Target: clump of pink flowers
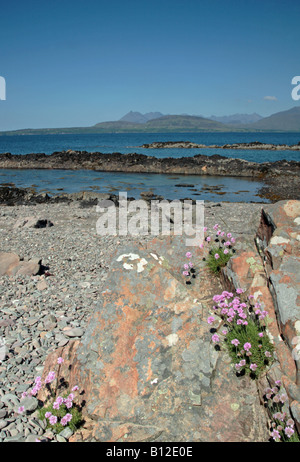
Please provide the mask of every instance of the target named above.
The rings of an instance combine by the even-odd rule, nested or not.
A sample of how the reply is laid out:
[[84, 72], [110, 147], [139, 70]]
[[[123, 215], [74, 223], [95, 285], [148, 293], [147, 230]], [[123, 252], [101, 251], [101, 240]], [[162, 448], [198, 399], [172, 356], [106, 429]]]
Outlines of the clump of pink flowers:
[[213, 227], [214, 233], [208, 233], [207, 227], [204, 227], [204, 235], [207, 234], [204, 239], [204, 242], [200, 243], [199, 247], [207, 251], [208, 255], [203, 258], [207, 263], [208, 268], [214, 273], [218, 274], [221, 268], [225, 266], [228, 262], [232, 255], [235, 251], [233, 247], [236, 241], [231, 232], [226, 232], [221, 229], [219, 224], [215, 224]]
[[[256, 378], [264, 368], [270, 364], [273, 358], [273, 346], [268, 336], [264, 322], [268, 312], [264, 310], [259, 302], [252, 304], [252, 296], [245, 298], [244, 289], [238, 288], [235, 293], [224, 291], [220, 294], [213, 297], [214, 307], [213, 305], [214, 314], [208, 317], [207, 322], [212, 327], [211, 331], [213, 334], [211, 338], [213, 343], [218, 345], [223, 341], [227, 348], [232, 359], [236, 372], [241, 373], [247, 373]], [[217, 329], [213, 327], [217, 324]]]
[[183, 275], [186, 279], [186, 283], [189, 284], [191, 283], [191, 279], [195, 277], [195, 272], [194, 265], [191, 260], [192, 258], [192, 253], [190, 252], [186, 252], [186, 255], [185, 255], [187, 259], [186, 263], [183, 264], [183, 269], [182, 273]]
[[282, 385], [280, 380], [277, 380], [274, 387], [267, 387], [264, 391], [264, 400], [267, 408], [268, 408], [271, 418], [271, 423], [270, 434], [272, 439], [277, 442], [300, 442], [299, 436], [295, 427], [294, 421], [288, 413], [288, 406], [286, 406], [288, 399], [287, 394], [282, 389]]
[[[42, 420], [46, 419], [49, 427], [57, 433], [63, 430], [68, 425], [74, 432], [82, 420], [80, 407], [75, 403], [76, 395], [79, 391], [79, 387], [76, 385], [72, 388], [71, 393], [67, 392], [62, 395], [57, 395], [57, 390], [52, 390], [51, 385], [56, 380], [56, 375], [55, 371], [50, 371], [43, 382], [41, 377], [36, 377], [32, 388], [26, 392], [22, 393], [21, 400], [31, 395], [35, 397], [44, 386], [50, 394], [51, 398], [39, 408], [39, 418]], [[61, 356], [57, 361], [58, 366], [65, 362]], [[24, 406], [20, 406], [18, 410], [20, 414], [24, 412]]]

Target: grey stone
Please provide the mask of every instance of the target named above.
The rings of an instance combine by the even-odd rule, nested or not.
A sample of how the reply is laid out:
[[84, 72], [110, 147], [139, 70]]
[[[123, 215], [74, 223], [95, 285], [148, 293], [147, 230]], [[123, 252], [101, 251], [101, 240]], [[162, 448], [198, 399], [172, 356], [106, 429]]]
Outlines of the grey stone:
[[8, 421], [4, 419], [1, 419], [0, 422], [0, 429], [2, 429], [8, 426]]
[[68, 439], [73, 435], [73, 431], [68, 427], [65, 428], [65, 429], [61, 431], [59, 435], [60, 435], [66, 439]]
[[38, 406], [38, 401], [35, 397], [31, 396], [33, 397], [27, 397], [23, 399], [22, 398], [22, 403], [21, 403], [24, 407], [26, 411], [31, 412], [36, 410]]

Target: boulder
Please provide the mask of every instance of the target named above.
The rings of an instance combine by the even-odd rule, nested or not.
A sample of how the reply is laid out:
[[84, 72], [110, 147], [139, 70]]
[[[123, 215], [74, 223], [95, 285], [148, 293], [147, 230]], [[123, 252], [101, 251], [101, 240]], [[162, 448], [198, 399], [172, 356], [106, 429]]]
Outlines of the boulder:
[[13, 253], [0, 252], [0, 276], [8, 275], [9, 276], [22, 275], [26, 275], [30, 276], [39, 274], [41, 267], [41, 259], [37, 258], [32, 259], [27, 261], [21, 260], [19, 256]]
[[38, 228], [52, 227], [53, 223], [49, 220], [44, 218], [39, 218], [32, 216], [29, 217], [19, 218], [16, 222], [13, 227], [13, 229], [24, 228]]

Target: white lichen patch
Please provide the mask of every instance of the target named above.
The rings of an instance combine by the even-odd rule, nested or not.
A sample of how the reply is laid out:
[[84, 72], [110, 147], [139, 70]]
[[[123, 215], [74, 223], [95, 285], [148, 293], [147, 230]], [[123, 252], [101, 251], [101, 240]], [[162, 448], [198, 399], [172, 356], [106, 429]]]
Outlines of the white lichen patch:
[[158, 256], [156, 254], [150, 253], [151, 256], [156, 260], [158, 260]]
[[137, 272], [139, 273], [143, 271], [144, 271], [144, 266], [148, 264], [146, 263], [148, 263], [146, 259], [142, 258], [141, 258], [139, 262], [137, 264]]
[[168, 342], [169, 347], [170, 346], [172, 346], [176, 345], [179, 339], [178, 335], [175, 333], [168, 335], [166, 338]]
[[300, 225], [300, 217], [296, 217], [294, 220], [294, 221], [296, 224]]
[[129, 253], [131, 254], [126, 254], [120, 255], [117, 259], [118, 262], [122, 261], [124, 258], [128, 258], [130, 260], [135, 260], [140, 258], [141, 257], [137, 254]]
[[270, 245], [286, 244], [290, 242], [290, 240], [286, 238], [279, 236], [273, 236], [270, 241]]
[[124, 260], [125, 259], [131, 261], [139, 260], [135, 265], [131, 263], [125, 262], [123, 264], [123, 268], [127, 270], [133, 270], [136, 268], [137, 273], [139, 273], [143, 271], [145, 266], [148, 262], [145, 258], [141, 258], [138, 254], [128, 253], [130, 254], [126, 254], [120, 255], [117, 259], [117, 261], [120, 262]]

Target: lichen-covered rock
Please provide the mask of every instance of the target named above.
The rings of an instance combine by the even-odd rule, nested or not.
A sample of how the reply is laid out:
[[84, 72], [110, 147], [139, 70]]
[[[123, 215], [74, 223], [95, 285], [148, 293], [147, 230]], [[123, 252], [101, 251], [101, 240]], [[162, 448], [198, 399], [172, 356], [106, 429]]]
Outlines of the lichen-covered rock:
[[[266, 417], [257, 397], [255, 384], [239, 380], [232, 369], [224, 352], [217, 351], [212, 343], [207, 318], [211, 310], [212, 296], [221, 290], [219, 282], [206, 276], [206, 284], [203, 279], [195, 279], [197, 286], [190, 288], [178, 276], [178, 262], [173, 261], [175, 249], [186, 250], [179, 239], [166, 240], [164, 249], [162, 242], [153, 241], [146, 250], [139, 245], [118, 250], [111, 265], [109, 276], [99, 296], [98, 306], [91, 316], [86, 331], [80, 340], [71, 341], [64, 347], [58, 349], [47, 358], [43, 375], [57, 367], [57, 357], [62, 356], [65, 360], [59, 367], [58, 383], [62, 378], [69, 383], [69, 388], [78, 385], [83, 392], [81, 399], [85, 423], [82, 429], [71, 437], [72, 441], [132, 442], [143, 441], [264, 441], [267, 437]], [[194, 298], [197, 290], [199, 298]]]

